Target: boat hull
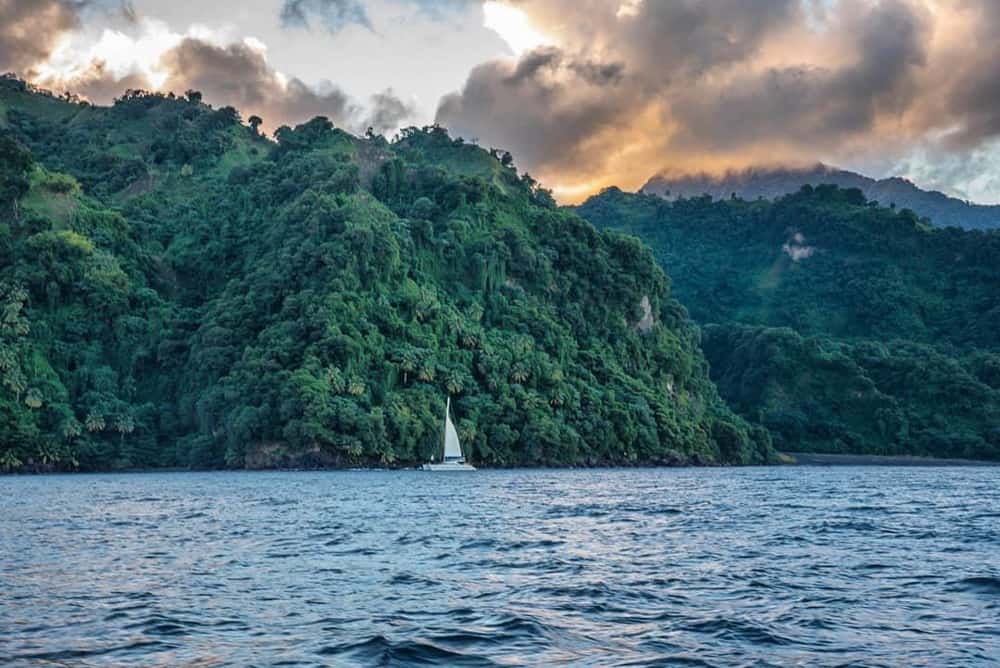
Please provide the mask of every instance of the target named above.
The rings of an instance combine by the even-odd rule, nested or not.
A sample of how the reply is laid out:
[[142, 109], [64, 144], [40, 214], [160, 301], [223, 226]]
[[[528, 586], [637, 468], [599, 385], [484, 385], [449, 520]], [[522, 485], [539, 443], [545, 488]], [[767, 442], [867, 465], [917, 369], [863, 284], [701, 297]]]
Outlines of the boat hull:
[[454, 472], [476, 471], [475, 467], [466, 463], [428, 463], [423, 465], [421, 469], [426, 471], [447, 472], [455, 471]]

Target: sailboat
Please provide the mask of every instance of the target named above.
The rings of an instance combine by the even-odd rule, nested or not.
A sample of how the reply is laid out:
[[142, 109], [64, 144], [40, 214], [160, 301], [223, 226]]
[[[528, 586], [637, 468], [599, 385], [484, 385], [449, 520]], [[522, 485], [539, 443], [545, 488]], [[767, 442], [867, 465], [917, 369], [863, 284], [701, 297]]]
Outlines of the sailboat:
[[442, 463], [425, 463], [421, 469], [432, 471], [476, 471], [475, 467], [465, 462], [456, 429], [450, 418], [450, 397], [447, 398], [444, 428], [444, 455]]

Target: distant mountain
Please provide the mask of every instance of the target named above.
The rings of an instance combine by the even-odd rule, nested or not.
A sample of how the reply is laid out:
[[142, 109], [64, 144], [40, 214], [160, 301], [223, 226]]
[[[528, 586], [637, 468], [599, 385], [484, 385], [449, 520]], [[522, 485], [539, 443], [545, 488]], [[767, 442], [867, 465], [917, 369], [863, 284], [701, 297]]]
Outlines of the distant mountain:
[[658, 195], [669, 199], [697, 197], [707, 194], [716, 199], [730, 198], [733, 194], [740, 198], [750, 200], [761, 198], [772, 199], [796, 192], [804, 185], [832, 184], [844, 188], [859, 188], [867, 198], [888, 207], [893, 205], [899, 209], [910, 209], [941, 227], [953, 226], [968, 229], [987, 229], [1000, 228], [1000, 205], [979, 205], [948, 196], [941, 192], [923, 190], [904, 178], [896, 177], [876, 180], [857, 173], [820, 164], [805, 168], [751, 168], [743, 170], [730, 170], [719, 176], [704, 173], [682, 175], [664, 174], [653, 177], [641, 189], [643, 193]]
[[822, 185], [769, 201], [692, 198], [671, 200], [609, 188], [575, 210], [596, 225], [633, 235], [647, 243], [672, 280], [672, 292], [702, 327], [702, 347], [720, 393], [739, 414], [766, 427], [780, 450], [1000, 459], [1000, 274], [1000, 231], [931, 227], [910, 211], [872, 206], [858, 190]]

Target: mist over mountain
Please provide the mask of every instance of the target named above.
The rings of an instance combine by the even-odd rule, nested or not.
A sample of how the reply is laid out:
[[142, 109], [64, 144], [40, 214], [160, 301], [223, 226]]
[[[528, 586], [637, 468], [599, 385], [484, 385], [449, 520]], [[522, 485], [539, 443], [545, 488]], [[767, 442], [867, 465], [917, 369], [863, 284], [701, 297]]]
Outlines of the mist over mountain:
[[844, 188], [859, 188], [868, 200], [877, 202], [882, 206], [909, 209], [930, 220], [934, 225], [942, 227], [954, 226], [969, 229], [991, 229], [1000, 227], [1000, 205], [981, 205], [958, 199], [937, 191], [923, 190], [905, 178], [895, 177], [876, 180], [858, 173], [818, 163], [809, 167], [755, 167], [739, 170], [729, 170], [720, 175], [705, 173], [684, 174], [667, 172], [653, 177], [642, 187], [641, 192], [673, 199], [697, 197], [707, 194], [716, 199], [725, 199], [734, 196], [748, 200], [761, 198], [772, 199], [796, 192], [803, 186], [829, 184]]

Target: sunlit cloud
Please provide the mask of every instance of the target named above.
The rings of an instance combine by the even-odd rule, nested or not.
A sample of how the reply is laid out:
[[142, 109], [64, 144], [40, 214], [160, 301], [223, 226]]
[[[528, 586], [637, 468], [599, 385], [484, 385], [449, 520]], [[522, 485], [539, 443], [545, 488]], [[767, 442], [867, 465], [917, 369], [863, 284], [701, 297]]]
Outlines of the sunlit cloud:
[[552, 39], [533, 26], [528, 16], [519, 8], [497, 1], [488, 1], [483, 4], [484, 25], [498, 34], [508, 45], [516, 56], [536, 48], [554, 43]]
[[[245, 116], [263, 107], [267, 124], [301, 121], [304, 114], [321, 113], [358, 128], [437, 121], [457, 135], [512, 151], [520, 168], [529, 170], [564, 201], [574, 201], [608, 184], [634, 190], [657, 172], [721, 171], [752, 166], [805, 165], [820, 161], [876, 176], [905, 175], [920, 184], [986, 201], [1000, 201], [1000, 159], [995, 158], [1000, 125], [1000, 4], [991, 0], [393, 0], [315, 0], [283, 4], [282, 0], [245, 0], [239, 5], [199, 6], [195, 0], [135, 0], [135, 11], [93, 11], [94, 3], [75, 0], [0, 0], [0, 70], [15, 70], [39, 85], [105, 103], [130, 86], [179, 92], [178, 87], [201, 86], [208, 102], [238, 106]], [[300, 9], [303, 21], [285, 26], [278, 15], [285, 4]], [[358, 25], [361, 7], [370, 25]]]
[[184, 34], [174, 32], [163, 22], [154, 19], [144, 18], [138, 21], [138, 35], [132, 35], [118, 29], [103, 29], [95, 40], [88, 30], [65, 35], [49, 59], [37, 66], [35, 78], [40, 84], [55, 87], [71, 86], [74, 81], [87, 76], [96, 62], [100, 63], [104, 72], [115, 79], [123, 79], [131, 75], [141, 76], [155, 89], [159, 89], [170, 75], [159, 64], [165, 53], [174, 48], [187, 36], [218, 44], [224, 41], [218, 34], [202, 26], [194, 26]]

